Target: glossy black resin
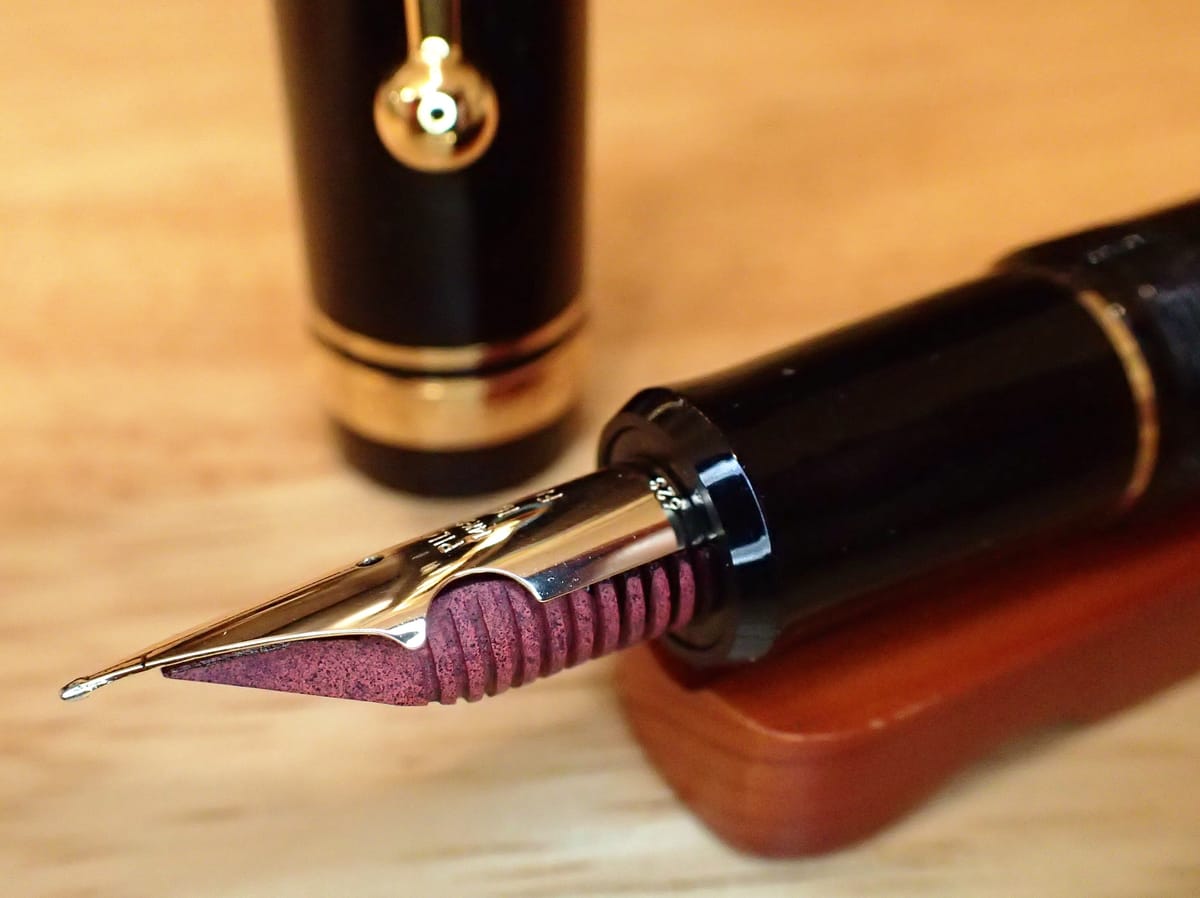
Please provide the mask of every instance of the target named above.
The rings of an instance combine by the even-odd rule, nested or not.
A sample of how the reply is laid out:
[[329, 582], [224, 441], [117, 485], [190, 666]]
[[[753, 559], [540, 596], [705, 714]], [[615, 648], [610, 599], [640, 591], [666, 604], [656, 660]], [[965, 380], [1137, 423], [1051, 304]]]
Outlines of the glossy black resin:
[[1154, 214], [1093, 229], [1025, 249], [1009, 257], [1004, 264], [1009, 269], [1040, 272], [1060, 279], [1078, 289], [1091, 290], [1121, 304], [1153, 371], [1161, 432], [1159, 471], [1151, 487], [1147, 505], [1169, 504], [1200, 488], [1200, 200], [1161, 211]]
[[496, 491], [498, 482], [510, 486], [524, 482], [551, 464], [576, 430], [576, 415], [568, 415], [550, 425], [511, 442], [474, 450], [430, 452], [408, 450], [375, 442], [336, 423], [332, 425], [336, 440], [344, 456], [356, 468], [382, 484], [414, 494], [432, 496], [467, 496]]
[[[1121, 364], [1104, 334], [1070, 291], [1043, 279], [998, 274], [727, 372], [677, 387], [666, 396], [652, 392], [633, 399], [623, 424], [680, 430], [677, 418], [696, 419], [693, 432], [704, 432], [708, 445], [671, 438], [670, 467], [691, 488], [699, 481], [724, 531], [735, 598], [682, 638], [707, 647], [716, 660], [749, 659], [763, 654], [783, 630], [832, 606], [925, 571], [1074, 519], [1111, 515], [1129, 479], [1136, 446], [1136, 414]], [[616, 457], [631, 451], [635, 441], [620, 438], [621, 417], [609, 433]]]
[[1008, 258], [993, 275], [720, 374], [679, 386], [643, 391], [609, 424], [601, 443], [600, 462], [640, 462], [666, 471], [696, 502], [689, 519], [694, 540], [711, 542], [721, 584], [715, 599], [673, 643], [680, 654], [701, 665], [757, 658], [788, 634], [844, 616], [890, 584], [1070, 526], [1081, 528], [1113, 519], [1124, 502], [1140, 444], [1138, 411], [1125, 366], [1113, 343], [1078, 297], [1086, 289], [1121, 307], [1153, 380], [1161, 442], [1154, 474], [1140, 511], [1196, 495], [1200, 488], [1200, 204], [1195, 203], [1029, 248]]

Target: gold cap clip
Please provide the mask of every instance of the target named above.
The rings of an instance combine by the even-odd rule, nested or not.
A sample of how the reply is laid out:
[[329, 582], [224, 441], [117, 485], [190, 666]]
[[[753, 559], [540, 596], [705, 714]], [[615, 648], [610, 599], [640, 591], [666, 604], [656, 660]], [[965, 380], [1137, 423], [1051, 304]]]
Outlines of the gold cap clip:
[[406, 61], [381, 84], [374, 99], [374, 120], [379, 137], [392, 156], [409, 167], [425, 172], [446, 172], [461, 169], [482, 155], [491, 143], [500, 119], [497, 99], [491, 84], [476, 68], [462, 58], [460, 0], [405, 0], [408, 54]]

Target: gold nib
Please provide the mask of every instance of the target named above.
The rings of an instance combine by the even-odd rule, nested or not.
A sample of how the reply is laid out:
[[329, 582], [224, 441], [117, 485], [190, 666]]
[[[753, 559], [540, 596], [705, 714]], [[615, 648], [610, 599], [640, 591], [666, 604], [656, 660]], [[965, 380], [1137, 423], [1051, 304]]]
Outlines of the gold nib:
[[381, 636], [418, 650], [426, 640], [425, 616], [432, 601], [447, 584], [470, 575], [488, 573], [512, 577], [540, 601], [548, 601], [671, 554], [687, 544], [676, 515], [681, 501], [662, 479], [631, 469], [608, 469], [572, 481], [408, 543], [394, 546], [266, 603], [165, 641], [94, 674], [73, 680], [59, 691], [63, 701], [81, 698], [108, 684], [138, 672], [308, 639], [351, 636]]

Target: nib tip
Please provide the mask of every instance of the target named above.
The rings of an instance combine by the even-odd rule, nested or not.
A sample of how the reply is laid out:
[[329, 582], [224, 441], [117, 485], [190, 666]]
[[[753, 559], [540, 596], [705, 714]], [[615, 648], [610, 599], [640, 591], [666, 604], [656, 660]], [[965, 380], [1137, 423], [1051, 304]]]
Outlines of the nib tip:
[[90, 676], [75, 678], [60, 689], [60, 698], [65, 701], [77, 700], [114, 681], [146, 669], [145, 657], [140, 657], [111, 667]]
[[83, 697], [89, 694], [96, 689], [103, 685], [104, 681], [100, 680], [85, 678], [78, 678], [73, 680], [61, 688], [60, 693], [60, 698], [65, 701], [72, 701]]

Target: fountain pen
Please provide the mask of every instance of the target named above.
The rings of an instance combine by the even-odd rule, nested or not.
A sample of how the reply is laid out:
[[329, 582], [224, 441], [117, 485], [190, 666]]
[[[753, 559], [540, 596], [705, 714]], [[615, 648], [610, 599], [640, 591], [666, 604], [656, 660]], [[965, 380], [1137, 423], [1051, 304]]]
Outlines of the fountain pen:
[[890, 586], [959, 563], [1055, 538], [1066, 532], [1150, 515], [1200, 494], [1200, 201], [1039, 244], [1010, 255], [978, 279], [712, 376], [637, 393], [601, 433], [597, 471], [377, 553], [271, 601], [154, 646], [62, 688], [63, 699], [77, 698], [133, 673], [159, 668], [169, 677], [407, 705], [480, 699], [646, 640], [657, 640], [684, 663], [700, 667], [752, 663], [792, 634], [842, 615]]

